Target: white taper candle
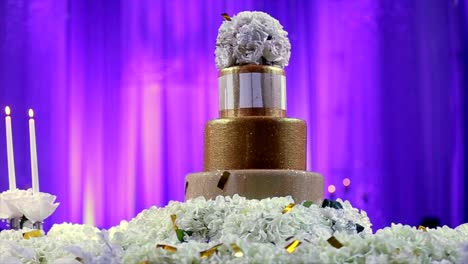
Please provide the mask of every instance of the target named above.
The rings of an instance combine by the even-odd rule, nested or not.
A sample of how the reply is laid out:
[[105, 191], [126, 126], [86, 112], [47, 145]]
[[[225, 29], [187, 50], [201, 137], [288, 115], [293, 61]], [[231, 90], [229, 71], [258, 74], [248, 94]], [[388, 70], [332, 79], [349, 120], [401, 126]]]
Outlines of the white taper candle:
[[16, 189], [15, 167], [14, 162], [14, 161], [13, 138], [12, 133], [11, 113], [10, 107], [6, 105], [5, 110], [6, 118], [5, 116], [6, 132], [7, 156], [8, 166], [9, 185], [9, 189], [12, 190]]
[[35, 128], [34, 113], [32, 109], [29, 109], [29, 125], [30, 145], [31, 165], [32, 181], [32, 185], [33, 193], [38, 193], [39, 191], [39, 186], [38, 169], [37, 158], [36, 137]]

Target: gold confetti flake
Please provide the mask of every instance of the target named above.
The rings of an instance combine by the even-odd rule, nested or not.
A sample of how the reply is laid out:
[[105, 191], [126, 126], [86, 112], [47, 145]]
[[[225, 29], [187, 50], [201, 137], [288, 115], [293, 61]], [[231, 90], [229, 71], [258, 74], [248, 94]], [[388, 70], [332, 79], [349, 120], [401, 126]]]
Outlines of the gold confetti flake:
[[335, 239], [337, 238], [333, 236], [331, 237], [327, 240], [329, 243], [329, 244], [338, 249], [344, 246], [343, 245], [338, 239]]
[[243, 251], [241, 249], [237, 244], [233, 243], [230, 244], [232, 245], [230, 245], [234, 252], [234, 256], [240, 258], [238, 257], [243, 257], [244, 255]]
[[418, 230], [420, 230], [426, 232], [427, 232], [427, 228], [424, 226], [420, 225], [418, 228]]
[[231, 21], [231, 17], [226, 13], [222, 13], [221, 16], [227, 21]]
[[164, 250], [171, 252], [176, 252], [177, 250], [177, 248], [169, 245], [162, 244], [158, 244], [157, 243], [156, 248], [162, 248]]
[[282, 212], [284, 214], [290, 212], [295, 205], [294, 203], [291, 203], [285, 207]]
[[173, 229], [176, 230], [178, 229], [178, 227], [176, 223], [177, 217], [174, 213], [172, 216], [171, 214], [172, 225], [173, 223]]
[[289, 253], [293, 253], [302, 242], [298, 240], [294, 240], [294, 241], [287, 245], [285, 248]]
[[200, 252], [200, 257], [203, 259], [210, 257], [215, 254], [217, 253], [218, 249], [222, 244], [221, 242], [220, 244], [218, 244], [204, 251]]
[[224, 171], [221, 177], [218, 182], [217, 187], [222, 190], [224, 190], [224, 188], [229, 178], [230, 174], [228, 171]]
[[29, 239], [35, 237], [39, 237], [43, 236], [42, 231], [38, 230], [34, 230], [32, 231], [28, 231], [30, 232], [23, 233], [23, 238], [25, 239]]

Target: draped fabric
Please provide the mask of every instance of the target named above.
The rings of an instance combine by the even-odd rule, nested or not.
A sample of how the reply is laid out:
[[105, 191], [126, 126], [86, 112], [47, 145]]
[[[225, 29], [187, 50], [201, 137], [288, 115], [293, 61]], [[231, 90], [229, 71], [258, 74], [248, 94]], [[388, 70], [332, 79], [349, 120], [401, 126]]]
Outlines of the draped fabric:
[[[463, 169], [465, 136], [464, 132], [463, 89], [467, 88], [466, 70], [467, 6], [463, 1], [421, 0], [303, 1], [207, 0], [173, 1], [127, 0], [2, 0], [0, 4], [0, 106], [10, 105], [12, 111], [17, 179], [19, 188], [31, 187], [27, 117], [27, 108], [33, 108], [36, 113], [40, 190], [56, 194], [61, 205], [46, 224], [63, 222], [88, 223], [103, 227], [114, 225], [153, 205], [164, 206], [170, 200], [184, 201], [185, 174], [202, 170], [203, 128], [206, 121], [217, 117], [217, 70], [214, 63], [215, 42], [218, 28], [222, 21], [221, 13], [233, 14], [245, 10], [265, 11], [278, 19], [289, 33], [292, 46], [292, 58], [287, 68], [288, 116], [306, 119], [308, 126], [308, 169], [324, 174], [326, 185], [336, 185], [336, 192], [326, 197], [349, 199], [354, 205], [367, 211], [376, 228], [395, 222], [417, 225], [424, 216], [438, 217], [442, 223], [454, 226], [467, 220], [464, 215], [467, 193]], [[8, 188], [5, 140], [0, 140], [0, 191]], [[342, 183], [345, 177], [352, 181], [346, 189]], [[5, 138], [5, 130], [0, 128], [0, 137]]]

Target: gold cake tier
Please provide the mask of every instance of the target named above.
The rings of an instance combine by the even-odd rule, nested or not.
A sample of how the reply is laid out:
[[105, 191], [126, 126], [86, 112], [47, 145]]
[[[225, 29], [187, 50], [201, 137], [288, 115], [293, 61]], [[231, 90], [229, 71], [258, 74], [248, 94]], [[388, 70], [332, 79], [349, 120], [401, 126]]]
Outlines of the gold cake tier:
[[208, 122], [205, 128], [204, 149], [204, 171], [223, 170], [264, 169], [281, 169], [306, 170], [306, 125], [304, 121], [298, 119], [261, 116], [225, 118], [212, 120]]

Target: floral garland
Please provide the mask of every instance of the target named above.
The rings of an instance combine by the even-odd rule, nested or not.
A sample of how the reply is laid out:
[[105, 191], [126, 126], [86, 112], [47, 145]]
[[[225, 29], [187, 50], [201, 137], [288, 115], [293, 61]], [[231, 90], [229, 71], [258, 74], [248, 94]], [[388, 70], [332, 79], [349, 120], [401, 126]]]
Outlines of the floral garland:
[[164, 208], [153, 207], [142, 212], [130, 221], [124, 221], [108, 230], [100, 230], [92, 226], [68, 224], [54, 225], [46, 235], [27, 229], [18, 231], [8, 230], [0, 232], [0, 263], [136, 263], [140, 264], [157, 263], [421, 263], [468, 263], [468, 223], [453, 229], [446, 227], [431, 229], [422, 227], [416, 228], [399, 224], [382, 229], [373, 234], [370, 221], [365, 212], [353, 208], [349, 202], [340, 200], [335, 201], [325, 200], [320, 205], [307, 202], [298, 205], [289, 197], [270, 198], [261, 200], [249, 200], [236, 195], [232, 197], [220, 196], [213, 200], [199, 198], [182, 203], [178, 202], [171, 202]]

